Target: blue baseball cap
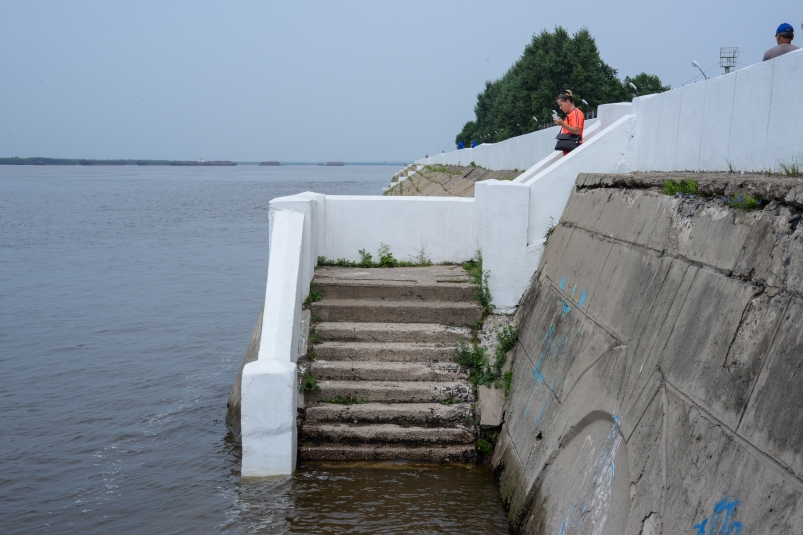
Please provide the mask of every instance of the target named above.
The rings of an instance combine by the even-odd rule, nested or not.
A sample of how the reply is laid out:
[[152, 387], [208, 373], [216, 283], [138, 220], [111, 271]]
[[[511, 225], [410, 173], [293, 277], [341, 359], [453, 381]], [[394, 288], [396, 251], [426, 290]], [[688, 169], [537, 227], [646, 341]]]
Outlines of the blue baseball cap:
[[787, 23], [782, 23], [778, 28], [776, 32], [776, 36], [777, 34], [786, 33], [794, 33], [794, 29], [793, 26]]

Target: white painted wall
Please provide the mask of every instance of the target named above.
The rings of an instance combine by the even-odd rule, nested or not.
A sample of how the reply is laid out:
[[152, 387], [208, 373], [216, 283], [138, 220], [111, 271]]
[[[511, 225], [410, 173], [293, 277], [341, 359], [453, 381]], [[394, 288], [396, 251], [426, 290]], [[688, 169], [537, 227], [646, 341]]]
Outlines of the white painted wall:
[[[551, 127], [546, 129], [533, 132], [512, 138], [496, 143], [485, 143], [474, 148], [469, 147], [416, 160], [416, 164], [425, 165], [438, 164], [467, 166], [473, 161], [477, 166], [492, 170], [511, 170], [515, 169], [524, 170], [530, 168], [541, 160], [555, 152], [554, 148], [556, 143], [555, 138], [559, 131], [559, 127]], [[588, 131], [600, 119], [590, 119], [585, 121], [585, 127]]]
[[489, 180], [475, 185], [475, 198], [335, 196], [307, 193], [273, 200], [270, 204], [270, 257], [259, 359], [245, 366], [242, 385], [243, 477], [289, 474], [294, 470], [296, 449], [296, 362], [301, 306], [308, 290], [318, 256], [357, 260], [359, 248], [374, 253], [385, 242], [397, 258], [415, 257], [422, 248], [433, 262], [471, 259], [478, 247], [482, 252], [494, 304], [503, 312], [514, 309], [538, 266], [548, 226], [558, 222], [579, 172], [626, 172], [636, 170], [728, 170], [728, 160], [737, 171], [777, 168], [777, 161], [803, 155], [803, 50], [714, 79], [625, 103], [599, 107], [599, 123], [588, 127], [584, 144], [564, 158], [554, 151], [554, 128], [479, 149], [467, 149], [418, 163], [474, 163], [493, 169], [530, 168], [514, 182]]
[[779, 162], [795, 158], [803, 162], [803, 107], [800, 96], [803, 91], [803, 49], [706, 81], [678, 88], [661, 94], [635, 99], [634, 107], [638, 120], [636, 126], [633, 170], [646, 171], [728, 171], [730, 165], [737, 171], [779, 170]]
[[558, 222], [579, 173], [588, 172], [610, 173], [630, 171], [632, 151], [633, 135], [636, 119], [635, 115], [626, 115], [612, 124], [598, 135], [528, 180], [524, 185], [528, 187], [530, 200], [527, 239], [528, 245], [537, 246], [543, 244], [548, 228]]
[[319, 249], [319, 255], [332, 259], [359, 260], [358, 250], [365, 249], [376, 257], [376, 253], [381, 243], [387, 244], [397, 259], [407, 259], [418, 256], [418, 251], [423, 251], [431, 262], [460, 261], [471, 258], [480, 245], [476, 227], [470, 223], [476, 220], [474, 199], [449, 197], [345, 196], [325, 196], [324, 246]]

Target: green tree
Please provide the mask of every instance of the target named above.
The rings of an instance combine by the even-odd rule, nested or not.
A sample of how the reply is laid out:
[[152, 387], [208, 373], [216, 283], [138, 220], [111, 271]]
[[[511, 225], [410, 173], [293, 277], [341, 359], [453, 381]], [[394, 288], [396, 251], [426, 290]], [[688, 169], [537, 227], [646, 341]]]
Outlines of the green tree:
[[663, 86], [658, 76], [648, 74], [643, 72], [633, 77], [626, 76], [624, 80], [625, 85], [632, 83], [636, 86], [640, 95], [648, 95], [663, 92], [672, 88], [669, 86]]
[[590, 111], [580, 101], [585, 98], [592, 110], [605, 103], [631, 101], [633, 94], [627, 83], [632, 81], [639, 89], [639, 94], [647, 94], [668, 90], [669, 86], [663, 86], [657, 76], [642, 73], [633, 78], [618, 79], [616, 70], [603, 62], [594, 40], [586, 28], [581, 29], [572, 36], [563, 27], [557, 27], [553, 32], [543, 31], [533, 37], [521, 56], [500, 79], [486, 82], [484, 90], [477, 95], [477, 102], [474, 109], [476, 119], [467, 122], [455, 140], [456, 145], [461, 139], [467, 146], [473, 139], [479, 143], [499, 141], [533, 131], [538, 124], [551, 123], [551, 110], [556, 109], [555, 99], [562, 90], [570, 88], [575, 96], [575, 102], [585, 111]]

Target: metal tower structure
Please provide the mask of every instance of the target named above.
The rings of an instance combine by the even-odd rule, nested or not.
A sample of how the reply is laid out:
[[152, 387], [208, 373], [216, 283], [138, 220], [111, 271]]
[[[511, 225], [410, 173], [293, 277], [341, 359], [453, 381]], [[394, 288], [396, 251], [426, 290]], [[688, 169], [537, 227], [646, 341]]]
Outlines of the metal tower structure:
[[726, 74], [730, 72], [732, 68], [735, 68], [737, 63], [736, 60], [738, 57], [739, 51], [738, 47], [720, 47], [720, 66], [724, 68]]

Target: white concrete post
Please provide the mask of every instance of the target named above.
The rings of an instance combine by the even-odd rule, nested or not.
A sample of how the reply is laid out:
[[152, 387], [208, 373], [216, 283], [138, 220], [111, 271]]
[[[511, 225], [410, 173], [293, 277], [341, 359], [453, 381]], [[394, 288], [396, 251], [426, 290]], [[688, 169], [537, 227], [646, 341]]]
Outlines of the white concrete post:
[[241, 387], [242, 396], [241, 409], [242, 440], [243, 446], [242, 477], [257, 477], [292, 474], [295, 468], [297, 432], [296, 426], [297, 386], [296, 366], [301, 312], [305, 220], [309, 219], [309, 214], [287, 210], [271, 210], [271, 246], [260, 347], [257, 361], [247, 364], [243, 371]]
[[534, 269], [527, 260], [527, 235], [529, 204], [529, 189], [526, 185], [494, 180], [488, 180], [475, 184], [482, 199], [482, 217], [483, 221], [481, 238], [483, 259], [483, 269], [489, 271], [489, 289], [497, 312], [508, 313], [513, 311], [528, 284]]

